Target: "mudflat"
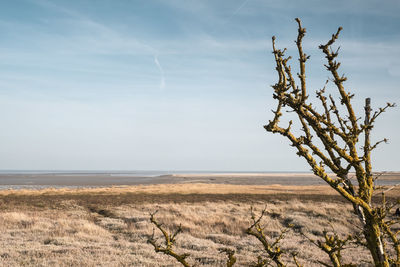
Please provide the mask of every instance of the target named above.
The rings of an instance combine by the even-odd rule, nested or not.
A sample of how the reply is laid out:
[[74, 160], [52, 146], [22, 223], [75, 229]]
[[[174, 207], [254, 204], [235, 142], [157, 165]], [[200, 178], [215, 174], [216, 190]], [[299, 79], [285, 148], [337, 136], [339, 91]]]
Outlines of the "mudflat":
[[[171, 174], [152, 176], [143, 176], [139, 174], [123, 173], [35, 173], [0, 173], [0, 189], [17, 188], [35, 188], [58, 187], [96, 187], [118, 185], [140, 185], [163, 184], [177, 184], [196, 183], [219, 184], [248, 185], [272, 185], [276, 184], [283, 185], [325, 185], [325, 182], [318, 177], [311, 173], [187, 173]], [[380, 174], [377, 183], [380, 185], [394, 185], [400, 182], [400, 172], [389, 172]]]

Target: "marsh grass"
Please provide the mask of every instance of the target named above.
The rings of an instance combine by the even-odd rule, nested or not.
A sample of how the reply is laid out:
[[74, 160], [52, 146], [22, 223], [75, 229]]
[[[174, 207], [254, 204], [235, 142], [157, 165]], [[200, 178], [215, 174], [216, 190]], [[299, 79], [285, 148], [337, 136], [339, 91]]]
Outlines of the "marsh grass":
[[[190, 254], [189, 261], [202, 266], [223, 266], [226, 256], [218, 252], [221, 247], [236, 250], [237, 266], [248, 266], [262, 251], [260, 244], [252, 237], [245, 234], [245, 230], [250, 224], [250, 206], [260, 211], [266, 206], [268, 211], [263, 221], [266, 233], [273, 238], [279, 235], [281, 229], [291, 224], [295, 225], [282, 242], [282, 248], [290, 252], [298, 252], [299, 261], [308, 266], [320, 266], [319, 261], [327, 262], [328, 258], [316, 247], [304, 238], [303, 234], [312, 239], [321, 239], [323, 230], [329, 230], [333, 227], [339, 234], [352, 233], [357, 231], [358, 222], [351, 212], [352, 207], [342, 202], [326, 188], [318, 188], [314, 191], [309, 188], [281, 188], [273, 194], [270, 187], [225, 187], [210, 189], [203, 185], [191, 185], [188, 190], [197, 192], [185, 193], [181, 191], [184, 187], [171, 188], [163, 187], [123, 188], [83, 190], [5, 191], [1, 192], [0, 219], [0, 265], [5, 266], [177, 266], [176, 262], [164, 255], [155, 253], [152, 246], [147, 243], [147, 239], [152, 233], [153, 227], [149, 221], [149, 213], [158, 210], [157, 220], [163, 223], [171, 232], [182, 224], [183, 232], [177, 239], [177, 251]], [[361, 263], [361, 266], [368, 266], [369, 256], [362, 248], [353, 248], [345, 251], [344, 256], [345, 260]]]

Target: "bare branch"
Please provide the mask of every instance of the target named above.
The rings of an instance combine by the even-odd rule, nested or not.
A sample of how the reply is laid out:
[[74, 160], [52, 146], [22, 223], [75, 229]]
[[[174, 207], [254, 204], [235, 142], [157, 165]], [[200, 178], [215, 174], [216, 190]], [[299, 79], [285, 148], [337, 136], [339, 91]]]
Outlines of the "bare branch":
[[381, 108], [379, 108], [377, 112], [376, 110], [372, 117], [369, 123], [369, 126], [372, 126], [377, 118], [389, 108], [397, 107], [395, 103], [386, 103], [385, 107]]
[[[271, 244], [267, 239], [264, 232], [263, 227], [261, 227], [260, 222], [266, 212], [266, 211], [265, 207], [262, 211], [261, 214], [257, 219], [253, 211], [253, 207], [251, 207], [251, 216], [253, 223], [246, 231], [246, 233], [255, 237], [261, 242], [270, 259], [278, 266], [276, 267], [284, 267], [287, 265], [282, 261], [281, 257], [282, 251], [280, 247], [278, 245], [280, 241], [285, 236], [283, 235], [287, 232], [281, 232], [280, 236], [273, 242]], [[259, 261], [260, 263], [260, 258]]]
[[148, 242], [149, 243], [154, 247], [155, 251], [156, 252], [160, 252], [165, 254], [174, 258], [185, 267], [190, 267], [189, 263], [185, 259], [190, 255], [188, 254], [177, 254], [177, 253], [173, 251], [173, 246], [175, 242], [176, 235], [177, 236], [182, 230], [181, 226], [178, 227], [178, 228], [172, 235], [167, 233], [167, 232], [162, 226], [162, 224], [158, 223], [154, 217], [155, 215], [158, 211], [153, 212], [155, 213], [150, 213], [150, 222], [155, 225], [158, 230], [163, 234], [165, 240], [164, 241], [164, 246], [158, 244], [157, 241], [154, 236], [154, 228], [153, 230], [153, 234], [149, 237]]
[[352, 106], [350, 102], [352, 95], [346, 92], [343, 86], [343, 82], [347, 80], [347, 78], [343, 76], [339, 76], [337, 71], [340, 65], [341, 64], [333, 60], [338, 56], [338, 49], [336, 52], [332, 52], [331, 46], [337, 39], [342, 28], [343, 27], [339, 27], [336, 33], [332, 35], [331, 39], [324, 45], [320, 45], [319, 47], [323, 52], [328, 60], [328, 65], [325, 66], [331, 73], [333, 77], [333, 80], [338, 89], [341, 96], [341, 102], [346, 106], [350, 121], [352, 125], [353, 130], [358, 130], [357, 119]]
[[382, 143], [386, 143], [386, 144], [388, 143], [388, 139], [385, 138], [377, 142], [372, 146], [370, 147], [370, 151], [374, 150], [376, 148], [378, 148], [376, 147]]
[[234, 255], [235, 253], [235, 251], [227, 248], [222, 248], [218, 250], [221, 252], [219, 253], [225, 253], [228, 257], [226, 264], [227, 267], [231, 267], [235, 264], [237, 259], [236, 258]]
[[[345, 249], [348, 244], [354, 242], [355, 238], [349, 234], [345, 239], [341, 239], [337, 233], [332, 229], [333, 234], [329, 234], [328, 231], [324, 231], [324, 241], [318, 240], [316, 241], [310, 238], [306, 235], [302, 233], [302, 235], [307, 239], [313, 244], [319, 248], [329, 256], [330, 260], [335, 267], [346, 266], [354, 266], [351, 264], [342, 265], [342, 257], [341, 252]], [[324, 265], [329, 266], [321, 262], [320, 263]]]
[[297, 258], [297, 253], [292, 253], [292, 256], [293, 260], [297, 267], [304, 267], [304, 266], [300, 264]]
[[[300, 72], [298, 76], [300, 83], [300, 90], [297, 86], [288, 63], [290, 58], [285, 58], [284, 53], [286, 49], [280, 50], [275, 47], [275, 37], [273, 37], [273, 48], [279, 80], [273, 87], [274, 91], [273, 97], [278, 101], [273, 120], [263, 127], [268, 131], [282, 135], [290, 141], [292, 146], [297, 149], [296, 154], [305, 159], [315, 174], [321, 178], [352, 204], [355, 212], [358, 216], [362, 225], [365, 241], [376, 266], [388, 267], [388, 259], [384, 241], [382, 237], [385, 209], [376, 208], [371, 204], [376, 179], [373, 178], [372, 172], [371, 153], [378, 145], [388, 140], [384, 139], [372, 145], [370, 141], [370, 133], [376, 119], [390, 107], [394, 106], [391, 102], [371, 115], [370, 100], [366, 102], [364, 123], [360, 123], [361, 117], [356, 115], [351, 102], [355, 95], [345, 90], [344, 83], [347, 79], [344, 75], [339, 75], [338, 70], [341, 64], [337, 60], [340, 47], [335, 50], [331, 47], [338, 38], [342, 28], [340, 27], [325, 44], [319, 46], [327, 60], [326, 68], [330, 73], [339, 95], [340, 104], [344, 106], [344, 113], [339, 109], [333, 96], [329, 93], [329, 100], [325, 94], [326, 86], [317, 92], [317, 97], [322, 105], [323, 109], [321, 113], [316, 110], [311, 103], [307, 103], [308, 98], [306, 88], [305, 63], [309, 57], [303, 52], [302, 41], [306, 32], [299, 19], [295, 19], [298, 24], [298, 33], [296, 43], [299, 54]], [[281, 127], [279, 123], [282, 116], [283, 110], [296, 113], [304, 135], [295, 135], [290, 128], [297, 123], [290, 122], [288, 127]], [[324, 244], [341, 250], [340, 241], [344, 241], [335, 236], [327, 236]], [[355, 172], [356, 187], [347, 176], [352, 168]], [[335, 173], [337, 177], [328, 175], [325, 168], [329, 168]], [[360, 139], [364, 141], [364, 146], [360, 152], [359, 148]], [[361, 134], [366, 135], [361, 139]]]
[[300, 77], [301, 85], [301, 89], [302, 93], [301, 98], [301, 102], [305, 101], [307, 97], [306, 92], [306, 84], [305, 67], [305, 63], [309, 57], [303, 51], [302, 44], [302, 40], [305, 35], [306, 31], [306, 29], [302, 27], [301, 22], [299, 18], [295, 19], [298, 24], [298, 36], [296, 42], [296, 43], [298, 50], [299, 56], [300, 70], [300, 74], [298, 74], [299, 79]]

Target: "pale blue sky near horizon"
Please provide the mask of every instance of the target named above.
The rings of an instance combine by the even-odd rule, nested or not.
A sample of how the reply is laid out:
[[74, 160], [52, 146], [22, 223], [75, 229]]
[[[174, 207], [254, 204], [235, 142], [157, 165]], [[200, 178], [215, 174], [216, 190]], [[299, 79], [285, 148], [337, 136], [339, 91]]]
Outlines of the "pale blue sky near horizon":
[[[278, 47], [288, 47], [288, 54], [296, 56], [295, 40], [298, 28], [293, 18], [299, 17], [308, 31], [303, 44], [306, 53], [311, 55], [307, 68], [308, 88], [311, 100], [315, 91], [323, 86], [329, 76], [323, 66], [325, 62], [318, 45], [326, 42], [339, 26], [344, 27], [337, 44], [341, 47], [339, 59], [342, 63], [340, 72], [348, 77], [346, 85], [355, 95], [355, 106], [361, 116], [364, 97], [372, 97], [372, 107], [383, 106], [387, 101], [400, 104], [400, 1], [346, 1], [198, 0], [150, 0], [146, 1], [116, 0], [16, 0], [0, 2], [0, 169], [29, 170], [188, 170], [229, 171], [306, 171], [310, 169], [306, 162], [295, 155], [295, 151], [284, 138], [266, 132], [263, 127], [272, 117], [271, 109], [275, 108], [271, 85], [277, 81], [271, 45], [271, 36], [276, 35]], [[400, 125], [400, 108], [390, 110], [379, 119], [373, 132], [373, 141], [387, 136], [390, 144], [379, 147], [373, 154], [374, 171], [399, 171]], [[297, 70], [297, 58], [291, 62]], [[331, 84], [327, 90], [335, 90]]]

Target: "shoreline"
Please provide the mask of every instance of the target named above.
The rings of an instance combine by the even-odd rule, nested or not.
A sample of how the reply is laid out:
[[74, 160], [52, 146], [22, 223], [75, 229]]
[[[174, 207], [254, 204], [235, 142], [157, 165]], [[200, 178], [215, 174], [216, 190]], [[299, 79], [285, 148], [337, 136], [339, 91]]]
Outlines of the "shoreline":
[[[213, 184], [236, 185], [269, 185], [298, 186], [307, 186], [326, 185], [326, 183], [320, 178], [311, 173], [181, 173], [153, 176], [138, 176], [126, 174], [121, 174], [105, 173], [99, 174], [95, 173], [91, 174], [48, 173], [38, 174], [10, 174], [0, 173], [0, 190], [15, 189], [40, 189], [56, 187], [57, 188], [86, 188], [99, 187], [122, 186], [156, 185], [163, 184]], [[400, 173], [396, 172], [392, 172], [381, 175], [377, 181], [377, 185], [388, 186], [392, 186], [400, 184]]]

